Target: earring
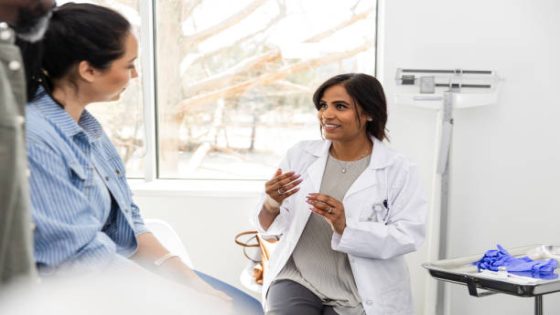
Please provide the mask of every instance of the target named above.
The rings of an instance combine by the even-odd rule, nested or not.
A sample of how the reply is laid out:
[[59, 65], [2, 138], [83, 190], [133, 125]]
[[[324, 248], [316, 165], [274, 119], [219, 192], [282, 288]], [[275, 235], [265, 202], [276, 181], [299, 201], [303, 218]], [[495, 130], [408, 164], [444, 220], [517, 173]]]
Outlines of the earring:
[[372, 117], [368, 117], [367, 120], [369, 122], [373, 121], [373, 118]]

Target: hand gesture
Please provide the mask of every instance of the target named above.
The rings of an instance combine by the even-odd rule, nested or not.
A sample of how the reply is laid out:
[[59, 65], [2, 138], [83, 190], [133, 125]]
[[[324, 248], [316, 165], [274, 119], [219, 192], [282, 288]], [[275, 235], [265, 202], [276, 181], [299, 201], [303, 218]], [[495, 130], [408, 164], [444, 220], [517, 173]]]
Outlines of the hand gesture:
[[311, 193], [306, 197], [306, 201], [310, 206], [310, 210], [324, 217], [331, 226], [333, 230], [337, 233], [341, 235], [346, 227], [345, 210], [343, 204], [339, 201], [332, 197], [324, 194], [315, 193]]
[[281, 169], [277, 169], [274, 175], [270, 180], [265, 183], [265, 191], [268, 196], [279, 204], [280, 204], [287, 198], [296, 193], [299, 189], [298, 185], [302, 182], [301, 176], [292, 171], [290, 171], [283, 173]]

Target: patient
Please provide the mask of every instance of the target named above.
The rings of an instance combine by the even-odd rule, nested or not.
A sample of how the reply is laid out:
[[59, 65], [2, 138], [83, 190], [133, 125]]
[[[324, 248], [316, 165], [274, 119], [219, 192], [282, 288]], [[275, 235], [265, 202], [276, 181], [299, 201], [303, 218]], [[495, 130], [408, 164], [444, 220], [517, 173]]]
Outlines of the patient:
[[[127, 257], [154, 272], [207, 294], [226, 300], [234, 300], [234, 308], [239, 303], [251, 304], [250, 308], [258, 313], [262, 312], [258, 302], [234, 288], [200, 273], [196, 273], [165, 248], [145, 226], [126, 180], [124, 165], [117, 152], [98, 122], [85, 108], [90, 103], [117, 100], [132, 78], [138, 77], [134, 63], [137, 57], [138, 44], [128, 21], [117, 12], [97, 5], [68, 3], [55, 10], [43, 42], [44, 54], [41, 73], [36, 74], [41, 83], [33, 100], [27, 107], [27, 138], [31, 196], [36, 227], [34, 233], [36, 265], [43, 276], [67, 270], [104, 270]], [[226, 294], [213, 288], [208, 281], [228, 292]], [[246, 308], [245, 314], [253, 313]]]

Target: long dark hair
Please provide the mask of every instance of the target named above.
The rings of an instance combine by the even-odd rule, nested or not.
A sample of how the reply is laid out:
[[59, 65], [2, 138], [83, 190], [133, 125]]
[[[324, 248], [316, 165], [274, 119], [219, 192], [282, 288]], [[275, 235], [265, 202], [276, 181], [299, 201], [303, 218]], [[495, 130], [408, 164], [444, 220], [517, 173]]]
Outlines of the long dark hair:
[[34, 76], [48, 90], [52, 90], [54, 81], [70, 75], [70, 80], [74, 79], [71, 73], [74, 67], [82, 61], [87, 61], [94, 67], [101, 70], [108, 69], [113, 61], [121, 57], [125, 51], [124, 45], [126, 37], [131, 30], [131, 25], [122, 15], [111, 9], [96, 5], [84, 3], [68, 3], [55, 9], [45, 36], [41, 43], [43, 52], [41, 68]]
[[[317, 110], [319, 110], [321, 101], [325, 91], [329, 88], [336, 85], [342, 85], [353, 100], [356, 106], [359, 106], [372, 120], [366, 122], [366, 132], [370, 135], [382, 141], [387, 138], [386, 132], [387, 114], [387, 106], [385, 94], [381, 83], [373, 76], [361, 73], [348, 73], [335, 76], [329, 79], [318, 87], [313, 96], [313, 101]], [[356, 109], [358, 122], [359, 121], [358, 112]]]

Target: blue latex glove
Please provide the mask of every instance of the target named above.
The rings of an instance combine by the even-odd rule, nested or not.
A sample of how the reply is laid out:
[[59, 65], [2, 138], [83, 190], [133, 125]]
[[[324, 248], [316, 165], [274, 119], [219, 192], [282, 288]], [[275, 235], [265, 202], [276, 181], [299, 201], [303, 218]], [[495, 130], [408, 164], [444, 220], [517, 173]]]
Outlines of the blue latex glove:
[[516, 258], [510, 255], [499, 243], [497, 246], [498, 250], [488, 250], [480, 260], [474, 263], [478, 268], [478, 270], [486, 269], [494, 271], [498, 271], [500, 267], [505, 267], [508, 272], [529, 272], [538, 275], [552, 275], [558, 264], [555, 259], [543, 260], [533, 260], [527, 257]]

